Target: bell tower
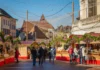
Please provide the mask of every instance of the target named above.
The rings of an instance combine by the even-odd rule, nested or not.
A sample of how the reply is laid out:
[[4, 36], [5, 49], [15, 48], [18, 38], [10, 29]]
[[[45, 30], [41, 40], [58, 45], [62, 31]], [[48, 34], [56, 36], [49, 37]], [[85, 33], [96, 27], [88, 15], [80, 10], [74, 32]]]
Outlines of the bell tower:
[[46, 20], [45, 19], [44, 14], [42, 14], [40, 21]]

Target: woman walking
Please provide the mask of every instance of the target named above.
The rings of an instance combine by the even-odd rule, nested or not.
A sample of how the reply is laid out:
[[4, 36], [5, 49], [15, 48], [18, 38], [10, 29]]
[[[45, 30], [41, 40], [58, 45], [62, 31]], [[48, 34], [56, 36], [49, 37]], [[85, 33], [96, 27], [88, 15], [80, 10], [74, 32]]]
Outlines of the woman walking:
[[70, 46], [68, 51], [70, 59], [70, 63], [72, 63], [73, 59], [73, 50], [72, 46]]
[[16, 49], [15, 47], [15, 55], [16, 63], [20, 62], [19, 61], [18, 59], [20, 54], [17, 47]]

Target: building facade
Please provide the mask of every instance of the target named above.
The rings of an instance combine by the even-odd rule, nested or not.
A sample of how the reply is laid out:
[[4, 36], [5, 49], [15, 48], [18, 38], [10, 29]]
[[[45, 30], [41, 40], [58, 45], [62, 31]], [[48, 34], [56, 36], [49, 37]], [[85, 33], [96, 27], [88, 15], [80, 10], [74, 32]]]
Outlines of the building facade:
[[96, 33], [100, 33], [100, 8], [99, 10], [100, 4], [100, 0], [80, 0], [79, 4], [80, 2], [80, 19], [76, 21], [72, 24], [72, 29], [71, 33], [74, 34], [82, 35], [86, 33], [95, 32]]
[[[19, 36], [21, 40], [25, 40], [27, 39], [24, 39], [28, 37], [28, 41], [29, 40], [35, 41], [33, 40], [40, 42], [40, 41], [44, 41], [50, 37], [51, 35], [47, 33], [51, 30], [54, 30], [54, 27], [50, 24], [48, 23], [44, 16], [45, 15], [42, 15], [39, 21], [24, 21], [21, 29], [21, 32]], [[23, 39], [21, 38], [24, 37]], [[24, 34], [24, 35], [23, 36], [23, 34]], [[49, 35], [50, 35], [50, 36], [49, 37]]]
[[16, 19], [15, 19], [2, 9], [0, 9], [0, 31], [4, 32], [5, 35], [13, 35], [11, 36], [16, 37]]

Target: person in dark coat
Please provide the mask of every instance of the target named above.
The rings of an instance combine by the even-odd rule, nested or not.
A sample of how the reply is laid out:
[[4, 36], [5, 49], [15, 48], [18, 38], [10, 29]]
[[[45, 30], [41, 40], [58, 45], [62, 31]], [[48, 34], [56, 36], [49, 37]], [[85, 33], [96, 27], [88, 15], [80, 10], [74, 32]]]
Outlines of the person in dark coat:
[[43, 63], [43, 61], [44, 51], [42, 47], [40, 47], [38, 51], [39, 57], [38, 55], [39, 61], [39, 65], [42, 65]]
[[18, 59], [20, 54], [17, 47], [16, 49], [15, 47], [15, 55], [16, 63], [20, 62], [19, 61]]
[[35, 48], [33, 46], [31, 51], [33, 62], [33, 66], [35, 66], [36, 62], [37, 52]]
[[52, 58], [51, 51], [51, 47], [49, 47], [48, 52], [49, 62], [51, 62], [51, 56]]
[[79, 55], [79, 59], [81, 65], [83, 62], [82, 51], [82, 47], [83, 47], [82, 45], [79, 49], [78, 53]]
[[47, 54], [47, 49], [46, 48], [42, 49], [44, 50], [44, 55], [43, 56], [44, 62], [45, 62]]

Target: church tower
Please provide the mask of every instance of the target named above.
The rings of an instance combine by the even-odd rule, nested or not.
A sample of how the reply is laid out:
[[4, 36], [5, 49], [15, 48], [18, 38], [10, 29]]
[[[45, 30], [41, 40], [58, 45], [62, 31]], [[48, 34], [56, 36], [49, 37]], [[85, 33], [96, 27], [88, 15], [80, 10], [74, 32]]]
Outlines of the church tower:
[[46, 20], [45, 19], [44, 15], [43, 13], [40, 19], [40, 21]]

